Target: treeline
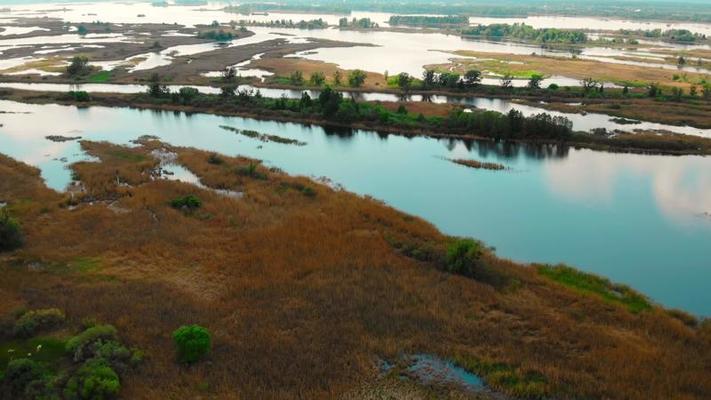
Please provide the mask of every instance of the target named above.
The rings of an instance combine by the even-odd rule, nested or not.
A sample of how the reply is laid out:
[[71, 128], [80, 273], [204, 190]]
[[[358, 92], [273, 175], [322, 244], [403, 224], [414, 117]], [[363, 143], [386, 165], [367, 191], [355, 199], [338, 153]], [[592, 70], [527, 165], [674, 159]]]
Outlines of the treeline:
[[216, 41], [221, 42], [225, 42], [233, 40], [235, 37], [233, 33], [220, 29], [218, 30], [214, 30], [199, 32], [197, 35], [198, 38], [203, 39], [207, 39]]
[[263, 21], [257, 21], [253, 20], [249, 21], [245, 20], [240, 20], [238, 25], [243, 26], [270, 27], [283, 28], [304, 29], [311, 30], [328, 28], [328, 23], [320, 18], [319, 19], [303, 20], [296, 22], [292, 20], [287, 20], [283, 19], [279, 20]]
[[432, 27], [456, 25], [467, 25], [469, 21], [468, 17], [455, 15], [447, 16], [434, 16], [412, 15], [395, 15], [390, 17], [389, 22], [391, 26], [405, 25], [406, 26], [415, 26]]
[[411, 113], [402, 105], [395, 111], [387, 109], [381, 103], [359, 102], [351, 98], [345, 98], [343, 94], [328, 86], [322, 89], [318, 97], [312, 98], [307, 92], [303, 92], [302, 97], [296, 99], [263, 97], [259, 91], [245, 90], [237, 91], [234, 86], [223, 86], [221, 95], [202, 94], [197, 89], [186, 87], [177, 92], [172, 92], [157, 80], [149, 84], [146, 94], [139, 95], [138, 103], [145, 102], [164, 104], [176, 104], [205, 109], [217, 109], [224, 111], [242, 112], [303, 120], [315, 120], [347, 125], [358, 124], [376, 129], [385, 128], [430, 131], [454, 134], [488, 137], [500, 139], [530, 139], [565, 140], [572, 135], [572, 122], [566, 118], [552, 116], [546, 113], [525, 117], [521, 112], [513, 110], [506, 114], [493, 111], [469, 110], [457, 109], [444, 117]]
[[380, 26], [369, 18], [361, 18], [359, 19], [355, 18], [349, 19], [344, 17], [339, 19], [339, 28], [347, 28], [368, 29], [377, 28]]
[[707, 36], [704, 34], [694, 33], [685, 29], [672, 29], [664, 31], [660, 29], [653, 29], [655, 30], [637, 31], [632, 32], [630, 31], [623, 31], [626, 33], [634, 33], [649, 38], [655, 38], [673, 42], [688, 43], [692, 43], [699, 41], [706, 40]]
[[514, 39], [537, 42], [538, 43], [565, 43], [572, 44], [585, 43], [587, 40], [587, 36], [584, 32], [572, 30], [563, 30], [551, 28], [536, 29], [529, 25], [516, 23], [514, 24], [501, 24], [479, 25], [464, 29], [460, 32], [464, 36], [469, 36], [482, 37], [492, 39]]

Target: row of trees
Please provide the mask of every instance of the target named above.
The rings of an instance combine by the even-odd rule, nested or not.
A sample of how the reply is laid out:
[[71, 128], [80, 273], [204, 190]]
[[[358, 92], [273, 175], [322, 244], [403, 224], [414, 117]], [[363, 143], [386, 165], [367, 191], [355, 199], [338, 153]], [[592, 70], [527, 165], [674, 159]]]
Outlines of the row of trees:
[[360, 19], [354, 18], [350, 20], [345, 17], [339, 19], [339, 28], [371, 29], [380, 27], [377, 23], [373, 21], [369, 18], [362, 18]]
[[320, 18], [319, 19], [303, 20], [296, 22], [292, 20], [281, 19], [281, 20], [262, 21], [250, 20], [251, 21], [244, 20], [240, 20], [239, 23], [242, 26], [272, 27], [281, 28], [307, 29], [309, 30], [328, 28], [328, 23]]
[[583, 31], [565, 30], [550, 28], [536, 29], [529, 25], [521, 23], [514, 24], [501, 24], [479, 25], [468, 28], [461, 31], [462, 36], [470, 36], [483, 37], [491, 39], [500, 39], [511, 38], [542, 43], [564, 43], [575, 44], [587, 42], [587, 36]]
[[439, 26], [464, 25], [469, 24], [469, 18], [465, 16], [454, 15], [446, 16], [409, 15], [394, 15], [389, 18], [389, 25], [394, 26], [400, 25], [411, 26], [438, 27]]
[[[344, 78], [341, 72], [337, 70], [332, 77], [332, 82], [334, 86], [343, 86], [345, 82], [348, 87], [358, 88], [363, 86], [367, 78], [367, 74], [361, 70], [354, 70], [349, 72], [344, 83]], [[303, 86], [307, 81], [304, 76], [302, 71], [297, 70], [291, 73], [288, 79], [290, 84], [296, 86]], [[314, 72], [309, 77], [308, 82], [310, 86], [323, 86], [326, 82], [326, 75], [322, 72]]]
[[231, 107], [256, 113], [283, 112], [311, 119], [320, 118], [344, 124], [360, 123], [377, 127], [390, 126], [397, 128], [414, 128], [462, 134], [473, 134], [495, 138], [528, 138], [564, 140], [572, 134], [572, 123], [565, 118], [553, 117], [545, 113], [528, 117], [514, 110], [506, 114], [492, 111], [468, 110], [456, 110], [446, 117], [417, 115], [408, 112], [404, 106], [394, 112], [377, 103], [359, 102], [351, 98], [345, 98], [343, 94], [328, 86], [321, 90], [317, 98], [313, 98], [305, 91], [299, 99], [263, 97], [259, 91], [244, 90], [236, 91], [234, 86], [224, 85], [221, 96], [201, 94], [195, 88], [185, 87], [172, 94], [157, 78], [149, 83], [147, 93], [155, 101], [209, 108], [217, 106], [222, 108]]

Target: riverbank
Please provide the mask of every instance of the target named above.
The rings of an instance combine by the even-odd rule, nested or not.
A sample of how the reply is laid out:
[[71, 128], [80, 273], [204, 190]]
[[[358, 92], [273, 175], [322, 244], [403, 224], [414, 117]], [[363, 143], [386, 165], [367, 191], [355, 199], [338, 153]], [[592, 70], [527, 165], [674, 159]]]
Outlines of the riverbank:
[[[483, 247], [463, 258], [464, 269], [452, 269], [447, 254], [451, 246], [473, 246], [444, 236], [426, 222], [371, 200], [303, 178], [290, 177], [255, 160], [178, 147], [145, 138], [132, 148], [97, 142], [82, 142], [82, 149], [98, 160], [70, 166], [81, 183], [73, 194], [60, 194], [45, 188], [37, 170], [0, 155], [0, 197], [13, 217], [20, 222], [26, 243], [22, 248], [0, 256], [0, 291], [6, 300], [0, 310], [6, 321], [18, 310], [57, 307], [67, 312], [66, 326], [50, 335], [60, 341], [90, 319], [117, 326], [123, 342], [146, 353], [139, 369], [122, 374], [122, 398], [215, 396], [220, 397], [277, 398], [300, 396], [311, 398], [349, 398], [374, 386], [395, 397], [415, 392], [439, 398], [580, 397], [668, 398], [681, 395], [698, 400], [711, 393], [705, 362], [711, 355], [710, 326], [682, 313], [663, 310], [628, 288], [566, 268], [528, 267], [500, 259]], [[482, 378], [488, 391], [480, 393], [435, 379], [424, 384], [411, 375], [399, 375], [402, 355], [430, 354], [451, 361]], [[208, 360], [189, 368], [176, 363], [169, 333], [181, 324], [200, 323], [213, 333], [213, 348]], [[202, 187], [171, 180], [156, 171], [167, 154], [201, 180]], [[195, 210], [171, 208], [171, 200], [190, 195], [201, 201]]]
[[[386, 113], [387, 117], [364, 118], [354, 114], [346, 120], [328, 117], [318, 112], [298, 112], [289, 108], [300, 105], [299, 100], [271, 99], [277, 103], [269, 108], [251, 102], [248, 96], [243, 102], [214, 95], [201, 95], [194, 101], [173, 101], [168, 98], [155, 98], [142, 94], [92, 94], [88, 102], [63, 93], [23, 91], [6, 89], [0, 92], [1, 99], [38, 104], [49, 104], [53, 103], [83, 107], [94, 106], [123, 107], [247, 117], [258, 119], [321, 125], [348, 130], [362, 129], [402, 135], [494, 140], [503, 139], [517, 142], [559, 145], [609, 151], [676, 155], [695, 154], [704, 155], [711, 154], [711, 139], [686, 135], [653, 132], [643, 133], [619, 133], [611, 136], [572, 132], [563, 136], [545, 130], [558, 128], [552, 125], [547, 128], [535, 128], [524, 137], [518, 137], [510, 133], [492, 131], [471, 125], [472, 121], [457, 125], [447, 122], [469, 117], [459, 108], [459, 116], [452, 120], [454, 113], [442, 118], [442, 111], [438, 109], [434, 115], [413, 115], [407, 112], [407, 102], [395, 111], [389, 111], [378, 102], [361, 102], [375, 113]], [[494, 112], [486, 112], [486, 125], [504, 117]]]

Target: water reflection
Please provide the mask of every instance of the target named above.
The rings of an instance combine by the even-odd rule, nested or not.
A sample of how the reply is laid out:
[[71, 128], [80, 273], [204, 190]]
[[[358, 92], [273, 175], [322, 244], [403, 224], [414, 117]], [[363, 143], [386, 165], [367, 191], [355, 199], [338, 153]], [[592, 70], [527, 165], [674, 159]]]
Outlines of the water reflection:
[[[52, 143], [44, 137], [53, 134], [126, 144], [142, 135], [152, 134], [171, 144], [258, 158], [291, 174], [327, 177], [355, 193], [371, 195], [409, 213], [423, 217], [447, 233], [477, 237], [496, 247], [502, 256], [524, 261], [566, 262], [634, 286], [664, 304], [711, 316], [711, 294], [706, 283], [711, 276], [711, 219], [698, 214], [711, 209], [711, 157], [668, 157], [604, 153], [565, 147], [489, 141], [464, 141], [379, 134], [374, 132], [198, 114], [97, 107], [82, 110], [58, 105], [29, 105], [0, 100], [0, 112], [28, 111], [32, 114], [0, 113], [0, 152], [38, 166], [49, 185], [60, 190], [71, 180], [66, 165], [83, 158], [78, 142]], [[306, 146], [291, 146], [239, 137], [220, 128], [222, 124], [308, 142]], [[447, 158], [466, 158], [503, 164], [512, 169], [508, 172], [477, 170], [450, 163]]]

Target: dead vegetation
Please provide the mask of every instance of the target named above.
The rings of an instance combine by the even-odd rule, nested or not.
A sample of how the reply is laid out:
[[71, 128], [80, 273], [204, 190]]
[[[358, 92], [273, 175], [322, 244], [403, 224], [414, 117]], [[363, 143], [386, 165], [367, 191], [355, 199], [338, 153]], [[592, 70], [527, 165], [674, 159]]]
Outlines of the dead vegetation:
[[[67, 324], [77, 326], [87, 317], [115, 325], [126, 344], [146, 351], [143, 366], [123, 377], [121, 397], [135, 399], [173, 398], [268, 399], [307, 398], [371, 398], [373, 393], [411, 398], [482, 398], [450, 388], [418, 388], [395, 377], [378, 377], [377, 358], [395, 360], [405, 354], [430, 353], [459, 362], [488, 377], [496, 391], [524, 397], [662, 399], [702, 399], [711, 396], [711, 331], [656, 307], [634, 314], [623, 306], [559, 285], [529, 268], [483, 253], [480, 264], [488, 273], [474, 279], [442, 272], [440, 264], [449, 240], [428, 223], [371, 200], [266, 168], [255, 160], [218, 155], [144, 139], [135, 149], [104, 143], [82, 142], [83, 148], [101, 161], [72, 166], [86, 188], [69, 207], [67, 196], [44, 188], [37, 170], [0, 155], [0, 196], [13, 216], [20, 221], [27, 240], [23, 249], [0, 256], [0, 292], [4, 300], [0, 310], [5, 317], [18, 309], [60, 308], [66, 312]], [[186, 368], [175, 362], [170, 333], [180, 325], [195, 323], [211, 329], [214, 346], [208, 361]], [[198, 176], [207, 188], [156, 178], [152, 171], [159, 162], [150, 156], [157, 148], [177, 153], [177, 161]], [[191, 195], [201, 199], [200, 210], [189, 214], [170, 206], [171, 200]], [[239, 201], [210, 189], [225, 189], [245, 193]], [[108, 203], [126, 212], [114, 212]]]

